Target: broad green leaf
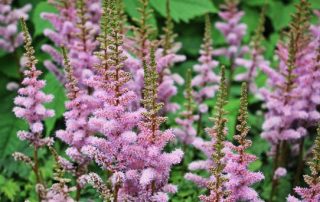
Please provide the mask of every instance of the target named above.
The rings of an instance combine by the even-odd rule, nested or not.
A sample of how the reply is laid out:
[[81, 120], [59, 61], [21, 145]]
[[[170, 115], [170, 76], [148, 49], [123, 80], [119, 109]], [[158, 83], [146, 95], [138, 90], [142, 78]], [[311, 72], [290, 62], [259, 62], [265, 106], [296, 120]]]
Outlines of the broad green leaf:
[[54, 109], [55, 111], [55, 116], [51, 118], [45, 120], [46, 132], [47, 135], [49, 135], [53, 128], [57, 120], [58, 119], [62, 116], [65, 110], [65, 102], [67, 98], [66, 99], [65, 91], [63, 86], [56, 78], [53, 74], [49, 72], [45, 77], [44, 79], [46, 80], [47, 84], [44, 90], [45, 93], [54, 95], [54, 98], [52, 102], [47, 104], [46, 105], [47, 108]]
[[[174, 21], [178, 22], [182, 21], [187, 22], [192, 19], [196, 17], [204, 15], [206, 13], [213, 13], [217, 12], [217, 10], [214, 6], [210, 0], [171, 0], [171, 15]], [[159, 12], [162, 16], [166, 16], [166, 1], [164, 0], [151, 0], [150, 2], [154, 9]]]
[[260, 14], [256, 9], [254, 9], [251, 7], [245, 6], [243, 9], [245, 13], [245, 14], [242, 19], [242, 20], [247, 26], [247, 36], [250, 36], [251, 33], [254, 32], [257, 27], [259, 22]]
[[248, 1], [243, 1], [243, 3], [244, 3], [251, 6], [262, 6], [272, 4], [272, 1], [268, 0], [250, 0]]
[[35, 30], [34, 37], [41, 35], [46, 28], [52, 28], [52, 26], [50, 22], [41, 18], [41, 13], [45, 12], [56, 13], [57, 13], [57, 11], [55, 7], [47, 2], [41, 2], [37, 4], [37, 5], [32, 16], [32, 20], [35, 26]]
[[274, 3], [270, 5], [267, 12], [267, 16], [271, 18], [273, 26], [277, 32], [289, 25], [291, 19], [291, 15], [295, 12], [295, 8], [293, 4], [285, 5], [280, 1], [275, 1]]

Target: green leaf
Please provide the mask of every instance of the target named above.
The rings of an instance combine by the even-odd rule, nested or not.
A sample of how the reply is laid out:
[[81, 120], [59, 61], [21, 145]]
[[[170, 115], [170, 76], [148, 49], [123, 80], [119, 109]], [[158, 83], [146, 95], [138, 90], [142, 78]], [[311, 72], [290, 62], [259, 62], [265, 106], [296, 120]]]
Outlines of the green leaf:
[[[141, 7], [140, 6], [139, 0], [124, 0], [125, 9], [129, 16], [134, 19], [139, 19], [140, 17], [140, 13], [139, 13], [137, 8]], [[148, 22], [154, 29], [157, 29], [157, 22], [155, 17], [153, 13], [152, 13], [150, 18]]]
[[[204, 15], [206, 13], [216, 13], [217, 11], [216, 6], [215, 8], [211, 1], [207, 0], [171, 0], [171, 15], [174, 21], [178, 22], [182, 21], [187, 22], [192, 19], [196, 17]], [[151, 0], [150, 2], [153, 8], [161, 14], [162, 16], [166, 16], [166, 1], [164, 0]]]
[[65, 90], [63, 86], [56, 78], [53, 74], [49, 72], [45, 77], [47, 84], [44, 90], [45, 93], [54, 95], [54, 98], [52, 102], [47, 104], [46, 105], [47, 108], [54, 109], [55, 111], [55, 116], [51, 118], [45, 120], [46, 132], [48, 136], [52, 130], [53, 129], [56, 122], [63, 114], [65, 110], [65, 102], [67, 99], [65, 94]]
[[55, 7], [47, 2], [41, 2], [37, 4], [37, 5], [32, 16], [32, 20], [35, 26], [35, 30], [34, 37], [41, 35], [46, 28], [53, 28], [53, 27], [50, 22], [41, 18], [41, 13], [44, 12], [57, 13], [57, 11]]
[[16, 79], [18, 79], [20, 78], [19, 69], [20, 69], [20, 65], [19, 63], [20, 59], [16, 51], [14, 54], [6, 55], [5, 56], [0, 58], [0, 63], [2, 67], [1, 66], [0, 71], [8, 77]]
[[3, 183], [0, 189], [1, 192], [5, 194], [4, 195], [12, 201], [14, 201], [15, 197], [19, 192], [20, 189], [17, 183], [12, 180], [6, 180], [5, 183]]
[[272, 4], [271, 4], [267, 12], [267, 16], [271, 18], [273, 26], [277, 32], [284, 28], [288, 26], [290, 22], [292, 13], [296, 12], [295, 11], [295, 8], [293, 4], [285, 5], [280, 1], [276, 1]]
[[243, 9], [245, 13], [242, 20], [247, 26], [247, 35], [250, 36], [250, 35], [257, 27], [259, 22], [260, 14], [259, 12], [251, 7], [245, 6]]
[[248, 0], [250, 1], [246, 1], [242, 2], [244, 3], [251, 6], [261, 6], [268, 5], [272, 3], [271, 1], [261, 0]]
[[256, 171], [260, 170], [260, 169], [262, 165], [262, 161], [261, 160], [257, 160], [255, 161], [250, 164], [249, 165], [249, 170], [252, 171]]
[[235, 130], [237, 121], [237, 117], [238, 111], [240, 104], [240, 100], [238, 99], [233, 99], [229, 101], [225, 108], [228, 114], [227, 113], [228, 124], [227, 122], [228, 130], [228, 139], [231, 139], [234, 135], [236, 131]]
[[[24, 121], [20, 119], [16, 118], [12, 111], [13, 105], [13, 100], [16, 95], [15, 93], [6, 91], [5, 89], [1, 89], [1, 95], [0, 95], [2, 98], [0, 108], [0, 143], [0, 159], [2, 159], [7, 156], [10, 155], [21, 147], [22, 143], [17, 137], [17, 132], [20, 130], [26, 129], [27, 127], [25, 121]], [[0, 84], [1, 88], [6, 88], [4, 87], [6, 86], [1, 84], [5, 83], [4, 78], [1, 78], [1, 80]]]

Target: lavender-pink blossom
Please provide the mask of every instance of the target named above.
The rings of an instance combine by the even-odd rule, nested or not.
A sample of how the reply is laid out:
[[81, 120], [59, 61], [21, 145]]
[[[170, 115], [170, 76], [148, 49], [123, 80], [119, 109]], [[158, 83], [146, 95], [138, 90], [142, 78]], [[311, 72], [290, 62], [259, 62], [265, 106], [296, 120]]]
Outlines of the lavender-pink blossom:
[[23, 43], [23, 33], [18, 31], [18, 27], [19, 19], [20, 18], [28, 19], [28, 13], [31, 9], [32, 7], [30, 3], [26, 5], [21, 8], [13, 8], [12, 5], [12, 0], [7, 0], [5, 1], [0, 1], [0, 49], [4, 49], [3, 50], [8, 52], [12, 52]]

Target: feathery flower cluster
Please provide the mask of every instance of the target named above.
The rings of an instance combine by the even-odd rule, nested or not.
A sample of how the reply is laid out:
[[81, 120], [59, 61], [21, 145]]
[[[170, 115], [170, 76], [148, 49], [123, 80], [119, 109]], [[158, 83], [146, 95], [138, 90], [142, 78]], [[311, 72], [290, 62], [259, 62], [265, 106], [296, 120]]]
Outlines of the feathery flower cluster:
[[233, 137], [237, 142], [237, 146], [228, 141], [225, 146], [230, 149], [226, 154], [225, 159], [226, 157], [227, 162], [225, 170], [228, 174], [229, 181], [226, 184], [227, 188], [230, 192], [230, 197], [237, 201], [256, 201], [254, 202], [263, 201], [259, 197], [257, 192], [249, 186], [264, 179], [264, 175], [260, 172], [252, 172], [248, 169], [248, 165], [256, 160], [256, 156], [245, 152], [252, 144], [251, 140], [247, 140], [247, 135], [249, 131], [248, 123], [248, 113], [247, 109], [248, 101], [248, 88], [246, 83], [242, 83], [242, 87], [239, 112], [238, 119], [239, 124], [236, 127], [238, 134]]
[[221, 77], [218, 96], [217, 101], [215, 108], [216, 112], [214, 119], [215, 124], [213, 128], [208, 128], [207, 131], [211, 138], [211, 141], [207, 142], [200, 138], [194, 139], [193, 145], [198, 148], [206, 154], [208, 158], [208, 160], [192, 162], [189, 166], [189, 170], [205, 170], [209, 171], [212, 175], [209, 180], [198, 175], [191, 173], [186, 173], [185, 178], [194, 182], [202, 187], [207, 187], [210, 191], [210, 196], [200, 196], [200, 199], [207, 202], [212, 201], [226, 201], [230, 200], [228, 191], [226, 189], [226, 183], [228, 180], [224, 171], [225, 165], [224, 157], [225, 155], [224, 146], [225, 142], [226, 130], [225, 125], [227, 120], [223, 117], [226, 113], [224, 109], [223, 109], [226, 103], [226, 88], [225, 73], [225, 69], [223, 66], [221, 72]]
[[24, 118], [28, 123], [31, 131], [19, 131], [18, 135], [21, 140], [27, 140], [32, 144], [37, 147], [52, 143], [51, 138], [42, 138], [41, 135], [44, 128], [42, 121], [49, 117], [54, 116], [54, 111], [45, 108], [44, 103], [52, 102], [53, 96], [51, 95], [47, 95], [41, 91], [46, 84], [44, 80], [39, 80], [38, 77], [42, 74], [41, 71], [37, 70], [36, 67], [37, 60], [34, 55], [35, 52], [32, 46], [32, 42], [31, 37], [28, 31], [25, 23], [23, 19], [21, 19], [26, 52], [24, 56], [27, 58], [26, 66], [27, 68], [24, 72], [25, 77], [22, 82], [23, 87], [18, 90], [19, 95], [15, 98], [14, 102], [17, 106], [13, 110], [15, 114], [18, 118]]
[[92, 136], [86, 141], [86, 145], [82, 148], [82, 152], [94, 160], [105, 169], [114, 172], [124, 168], [125, 149], [124, 145], [129, 143], [133, 140], [135, 135], [132, 130], [140, 119], [140, 111], [130, 111], [129, 108], [130, 103], [136, 99], [135, 93], [127, 88], [126, 84], [130, 79], [130, 74], [123, 70], [124, 63], [126, 59], [123, 52], [123, 35], [121, 31], [121, 21], [119, 20], [120, 10], [118, 1], [111, 1], [112, 19], [109, 38], [110, 39], [108, 48], [110, 51], [107, 61], [104, 61], [103, 64], [108, 64], [103, 71], [101, 68], [100, 74], [93, 79], [87, 81], [89, 86], [95, 89], [93, 96], [102, 101], [102, 104], [93, 111], [93, 115], [89, 120], [88, 124], [90, 129], [95, 132], [101, 133], [105, 137], [96, 137]]
[[248, 87], [244, 83], [242, 87], [241, 104], [238, 117], [239, 124], [237, 126], [238, 134], [233, 137], [239, 145], [237, 146], [225, 140], [226, 132], [225, 124], [227, 120], [223, 117], [226, 113], [223, 108], [226, 103], [225, 99], [226, 95], [226, 83], [223, 67], [222, 72], [218, 98], [216, 106], [216, 114], [214, 120], [216, 125], [212, 128], [206, 130], [211, 137], [211, 141], [209, 142], [204, 141], [200, 138], [197, 138], [193, 143], [193, 145], [203, 151], [207, 155], [208, 160], [192, 162], [189, 166], [189, 170], [206, 170], [211, 172], [210, 180], [203, 177], [192, 173], [186, 173], [185, 178], [194, 182], [201, 187], [207, 186], [210, 191], [210, 196], [200, 196], [201, 201], [236, 201], [240, 200], [251, 201], [261, 201], [256, 191], [249, 186], [264, 179], [263, 173], [257, 172], [252, 172], [248, 170], [248, 165], [257, 159], [254, 155], [246, 153], [246, 151], [252, 144], [250, 140], [246, 139], [249, 129], [247, 125], [248, 114], [247, 110], [248, 98], [247, 99]]
[[161, 36], [162, 39], [160, 43], [160, 47], [156, 50], [157, 71], [159, 74], [158, 101], [164, 103], [164, 107], [163, 112], [174, 112], [181, 107], [176, 103], [171, 103], [170, 99], [177, 94], [177, 88], [174, 84], [182, 85], [184, 82], [183, 78], [178, 74], [173, 74], [170, 69], [177, 63], [185, 61], [186, 57], [182, 55], [177, 54], [177, 53], [181, 47], [181, 44], [176, 42], [175, 41], [176, 34], [174, 34], [173, 29], [173, 24], [170, 12], [170, 0], [166, 0], [166, 10], [167, 14], [166, 21], [166, 25], [163, 30], [164, 32], [163, 36]]
[[[160, 40], [156, 47], [155, 54], [157, 65], [157, 71], [159, 74], [158, 101], [164, 103], [164, 106], [161, 113], [174, 112], [179, 109], [179, 105], [170, 101], [173, 96], [177, 94], [177, 89], [176, 84], [181, 85], [185, 82], [179, 74], [175, 74], [171, 72], [171, 68], [177, 63], [185, 61], [186, 57], [177, 53], [181, 47], [181, 44], [174, 42], [175, 36], [173, 33], [173, 24], [170, 15], [170, 0], [166, 0], [167, 16], [166, 26], [164, 29], [164, 35], [162, 35]], [[149, 52], [151, 43], [150, 39], [154, 29], [148, 24], [149, 17], [150, 19], [151, 10], [148, 6], [150, 0], [140, 0], [141, 7], [139, 10], [141, 19], [137, 20], [138, 27], [134, 28], [135, 37], [128, 43], [133, 45], [133, 47], [126, 47], [127, 52], [133, 53], [138, 58], [136, 59], [129, 55], [129, 60], [125, 66], [129, 69], [133, 76], [133, 81], [131, 89], [135, 91], [139, 98], [143, 98], [143, 93], [142, 93], [144, 85], [143, 79], [144, 65], [150, 62], [150, 56]]]
[[[93, 70], [93, 65], [97, 63], [97, 59], [93, 53], [99, 43], [95, 39], [99, 32], [99, 22], [101, 13], [100, 2], [96, 0], [91, 0], [87, 1], [81, 0], [73, 0], [69, 1], [65, 0], [57, 1], [49, 0], [49, 2], [53, 4], [58, 9], [59, 13], [42, 13], [42, 17], [50, 22], [53, 26], [55, 30], [47, 29], [43, 33], [53, 41], [56, 46], [61, 47], [66, 47], [69, 51], [69, 56], [71, 64], [74, 68], [74, 73], [81, 87], [84, 85], [84, 80], [91, 75], [91, 71]], [[63, 56], [57, 49], [50, 45], [42, 45], [42, 50], [48, 53], [52, 58], [52, 60], [48, 60], [44, 63], [47, 68], [55, 74], [58, 79], [64, 83], [66, 82], [65, 78], [59, 67], [63, 65]]]
[[83, 146], [86, 145], [86, 139], [94, 133], [89, 129], [88, 124], [89, 118], [92, 112], [92, 109], [96, 108], [97, 104], [95, 99], [87, 94], [84, 90], [79, 89], [77, 80], [74, 76], [72, 67], [69, 60], [65, 49], [63, 49], [64, 63], [66, 73], [67, 81], [66, 88], [68, 92], [68, 97], [70, 100], [66, 103], [66, 107], [68, 111], [64, 113], [64, 115], [66, 122], [66, 130], [59, 130], [56, 132], [56, 136], [63, 141], [70, 145], [70, 148], [67, 149], [67, 154], [76, 162], [82, 167], [87, 161], [84, 157], [80, 152]]
[[194, 94], [195, 100], [199, 107], [199, 112], [204, 113], [208, 111], [208, 106], [203, 101], [209, 98], [213, 98], [218, 87], [217, 83], [219, 83], [219, 77], [214, 73], [214, 69], [218, 66], [219, 62], [213, 60], [213, 50], [212, 46], [211, 27], [210, 17], [208, 13], [205, 18], [205, 30], [203, 42], [200, 52], [201, 55], [199, 59], [200, 64], [194, 65], [194, 71], [198, 73], [192, 80], [192, 86], [198, 90]]
[[287, 201], [290, 202], [315, 202], [320, 201], [320, 149], [320, 127], [318, 127], [316, 141], [315, 139], [314, 147], [312, 151], [313, 157], [312, 161], [308, 162], [311, 171], [311, 175], [304, 175], [304, 179], [308, 186], [308, 188], [297, 187], [295, 188], [294, 189], [297, 194], [300, 195], [303, 200], [300, 200], [290, 195], [288, 196]]
[[[35, 51], [32, 45], [32, 40], [26, 25], [26, 23], [22, 17], [20, 20], [21, 22], [25, 46], [26, 53], [23, 55], [26, 59], [26, 68], [23, 73], [25, 77], [22, 82], [23, 87], [19, 88], [18, 93], [19, 95], [15, 98], [14, 102], [16, 106], [14, 107], [13, 111], [18, 118], [22, 118], [26, 120], [29, 126], [29, 131], [18, 131], [18, 136], [22, 141], [26, 141], [33, 146], [33, 151], [34, 155], [32, 159], [21, 153], [14, 153], [13, 155], [14, 159], [21, 161], [25, 163], [30, 166], [35, 174], [36, 178], [37, 187], [44, 187], [42, 177], [39, 170], [38, 159], [38, 150], [40, 147], [51, 146], [53, 143], [53, 139], [48, 137], [43, 139], [42, 134], [44, 127], [42, 122], [47, 118], [54, 116], [54, 110], [50, 110], [45, 108], [44, 104], [52, 101], [53, 97], [52, 95], [46, 95], [42, 90], [46, 84], [44, 80], [39, 80], [39, 76], [43, 73], [36, 68], [37, 60], [34, 55]], [[39, 200], [43, 199], [42, 195], [39, 190], [38, 194], [39, 196]]]
[[221, 48], [214, 51], [214, 55], [218, 55], [219, 56], [224, 55], [229, 59], [230, 63], [230, 73], [231, 71], [229, 82], [230, 84], [233, 77], [234, 69], [236, 65], [242, 65], [240, 64], [236, 64], [236, 60], [239, 58], [243, 58], [243, 55], [249, 51], [249, 47], [242, 44], [243, 37], [246, 33], [247, 29], [247, 25], [243, 23], [240, 23], [242, 16], [243, 18], [244, 12], [238, 10], [239, 0], [225, 0], [225, 4], [221, 6], [222, 11], [219, 12], [219, 16], [225, 21], [223, 22], [217, 22], [215, 25], [218, 30], [223, 34], [228, 45], [228, 48]]
[[11, 4], [12, 4], [12, 0], [1, 0], [0, 3], [0, 49], [4, 49], [3, 50], [8, 52], [12, 52], [23, 43], [23, 33], [18, 31], [18, 26], [19, 18], [29, 19], [28, 18], [28, 12], [32, 9], [31, 4], [26, 5], [21, 8], [13, 8]]
[[213, 119], [215, 124], [213, 128], [209, 128], [206, 130], [214, 142], [214, 144], [210, 146], [214, 148], [214, 152], [210, 154], [213, 161], [213, 165], [210, 165], [210, 169], [209, 169], [213, 179], [210, 179], [207, 184], [207, 188], [211, 191], [210, 192], [209, 196], [200, 195], [199, 199], [205, 202], [216, 201], [228, 201], [232, 200], [230, 193], [227, 187], [228, 178], [224, 170], [226, 167], [225, 156], [226, 130], [226, 124], [227, 120], [224, 116], [226, 115], [226, 111], [223, 109], [227, 102], [226, 100], [227, 94], [227, 87], [225, 75], [225, 69], [226, 68], [222, 67], [221, 74], [221, 79], [219, 89], [219, 93], [217, 98], [217, 102], [215, 106], [215, 115]]
[[195, 104], [193, 99], [191, 82], [192, 76], [191, 70], [189, 69], [187, 73], [187, 77], [185, 91], [185, 100], [187, 101], [185, 105], [185, 110], [180, 113], [181, 114], [181, 118], [177, 118], [175, 119], [176, 123], [181, 127], [174, 130], [175, 135], [184, 143], [187, 144], [192, 144], [197, 134], [196, 135], [197, 132], [193, 125], [193, 123], [199, 119], [199, 115], [194, 115], [194, 112]]
[[[298, 11], [293, 17], [291, 28], [289, 35], [289, 42], [288, 46], [281, 44], [278, 45], [278, 53], [280, 60], [279, 68], [278, 72], [267, 66], [261, 66], [260, 68], [269, 76], [268, 83], [272, 88], [270, 91], [263, 87], [260, 91], [265, 100], [268, 111], [266, 115], [266, 119], [263, 125], [263, 130], [262, 137], [268, 140], [272, 145], [272, 154], [275, 154], [277, 145], [278, 145], [283, 141], [292, 140], [296, 140], [306, 135], [306, 130], [301, 123], [307, 121], [314, 121], [320, 119], [319, 114], [315, 109], [316, 104], [310, 104], [310, 97], [304, 96], [315, 86], [306, 87], [307, 83], [304, 83], [317, 71], [311, 71], [310, 66], [314, 67], [315, 50], [310, 47], [310, 43], [309, 34], [305, 31], [309, 29], [310, 4], [307, 1], [303, 0], [297, 7]], [[313, 108], [312, 110], [307, 110], [308, 107]], [[297, 122], [301, 124], [293, 124]]]
[[255, 83], [255, 79], [258, 73], [259, 68], [263, 69], [270, 68], [270, 62], [265, 59], [263, 55], [264, 51], [264, 49], [261, 44], [262, 39], [263, 41], [263, 36], [265, 20], [265, 9], [264, 7], [260, 16], [259, 24], [252, 39], [252, 43], [248, 52], [250, 55], [250, 59], [242, 58], [238, 58], [234, 61], [238, 66], [242, 66], [246, 68], [246, 71], [235, 76], [235, 80], [240, 81], [247, 82], [249, 90], [254, 93], [258, 93], [258, 91], [257, 87]]
[[54, 150], [51, 146], [49, 148], [56, 162], [54, 170], [53, 178], [56, 182], [52, 184], [50, 188], [44, 188], [46, 187], [42, 184], [38, 184], [36, 188], [42, 199], [42, 201], [49, 202], [55, 202], [59, 201], [70, 202], [74, 202], [73, 198], [70, 196], [70, 192], [71, 192], [75, 191], [75, 187], [68, 188], [67, 184], [72, 180], [65, 178], [64, 177], [65, 171], [71, 168], [71, 163], [59, 156], [55, 149]]
[[157, 67], [154, 49], [153, 45], [150, 54], [150, 64], [144, 68], [145, 70], [145, 83], [143, 105], [146, 110], [143, 114], [143, 119], [138, 123], [139, 132], [137, 139], [137, 145], [132, 148], [135, 160], [132, 162], [135, 168], [134, 170], [130, 170], [130, 176], [125, 187], [124, 192], [125, 193], [131, 189], [135, 195], [134, 201], [153, 201], [160, 202], [169, 200], [167, 193], [175, 193], [177, 190], [176, 186], [168, 184], [169, 173], [172, 165], [177, 164], [182, 160], [183, 153], [179, 148], [169, 153], [163, 152], [164, 147], [166, 146], [167, 142], [174, 140], [174, 136], [173, 131], [169, 129], [165, 131], [160, 131], [160, 125], [165, 122], [166, 118], [158, 116], [158, 114], [163, 104], [157, 102], [157, 95], [158, 97], [157, 87], [158, 75], [156, 69]]

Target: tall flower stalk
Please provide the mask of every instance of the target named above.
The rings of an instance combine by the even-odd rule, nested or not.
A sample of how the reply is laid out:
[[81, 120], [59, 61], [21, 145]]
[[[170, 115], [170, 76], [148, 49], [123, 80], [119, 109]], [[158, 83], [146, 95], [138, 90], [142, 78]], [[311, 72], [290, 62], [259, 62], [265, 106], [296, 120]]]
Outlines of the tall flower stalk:
[[[58, 47], [66, 47], [69, 51], [69, 56], [72, 67], [78, 67], [74, 69], [75, 76], [79, 83], [81, 88], [85, 87], [85, 80], [92, 74], [93, 66], [97, 63], [97, 59], [93, 53], [99, 43], [95, 39], [99, 31], [99, 22], [101, 14], [101, 11], [99, 6], [100, 2], [96, 0], [90, 0], [86, 1], [80, 0], [70, 0], [72, 1], [63, 0], [57, 1], [49, 0], [58, 10], [59, 14], [49, 13], [45, 12], [41, 14], [42, 18], [46, 19], [53, 25], [54, 29], [45, 29], [44, 34]], [[51, 60], [46, 60], [44, 63], [47, 69], [54, 73], [59, 80], [64, 83], [67, 82], [64, 75], [60, 68], [63, 66], [63, 55], [53, 46], [46, 44], [42, 46], [42, 50], [51, 56]]]
[[227, 142], [225, 146], [231, 150], [227, 152], [226, 157], [227, 163], [224, 171], [228, 173], [229, 180], [227, 183], [227, 187], [230, 192], [230, 196], [233, 200], [238, 201], [251, 201], [255, 202], [262, 201], [259, 197], [258, 193], [254, 189], [249, 186], [264, 179], [264, 175], [260, 172], [253, 172], [249, 170], [248, 166], [257, 159], [255, 155], [250, 154], [246, 151], [252, 146], [252, 142], [247, 136], [249, 132], [248, 119], [248, 87], [246, 83], [242, 84], [241, 94], [239, 114], [237, 118], [239, 123], [236, 127], [237, 133], [233, 138], [237, 141], [237, 145]]
[[215, 125], [211, 128], [206, 129], [207, 133], [211, 137], [211, 141], [206, 142], [200, 138], [194, 139], [193, 145], [197, 148], [203, 151], [207, 156], [209, 160], [198, 161], [192, 162], [189, 166], [189, 170], [206, 170], [210, 172], [211, 176], [209, 179], [204, 178], [198, 175], [191, 173], [186, 173], [185, 178], [194, 182], [202, 187], [207, 187], [210, 192], [209, 196], [200, 195], [200, 199], [203, 201], [208, 202], [216, 201], [215, 202], [227, 201], [231, 200], [229, 191], [226, 189], [228, 179], [226, 174], [224, 170], [226, 166], [225, 155], [226, 124], [227, 120], [225, 117], [226, 113], [224, 107], [227, 103], [226, 99], [227, 95], [227, 87], [225, 75], [225, 67], [222, 67], [221, 72], [221, 77], [217, 100], [215, 107], [215, 114], [213, 120]]
[[308, 45], [310, 41], [310, 36], [308, 31], [309, 27], [310, 5], [306, 0], [301, 0], [297, 7], [297, 11], [295, 15], [293, 15], [292, 22], [290, 25], [289, 40], [288, 45], [278, 44], [278, 53], [280, 60], [279, 68], [278, 72], [266, 66], [261, 66], [262, 70], [269, 76], [269, 83], [274, 89], [272, 92], [265, 89], [261, 89], [262, 96], [266, 99], [268, 111], [266, 115], [266, 120], [263, 125], [263, 130], [262, 137], [268, 140], [271, 144], [272, 148], [271, 153], [274, 158], [274, 176], [272, 176], [272, 191], [269, 199], [272, 200], [277, 188], [278, 182], [277, 171], [279, 167], [285, 167], [289, 148], [288, 142], [294, 142], [305, 136], [307, 132], [302, 123], [309, 119], [309, 115], [311, 115], [306, 109], [303, 103], [304, 99], [301, 93], [303, 90], [302, 84], [299, 80], [305, 70], [305, 66], [310, 64], [306, 62], [304, 57], [309, 51]]
[[264, 51], [264, 48], [261, 43], [264, 39], [263, 33], [265, 30], [264, 25], [265, 27], [265, 13], [266, 7], [264, 7], [261, 12], [258, 26], [255, 31], [254, 35], [252, 38], [250, 49], [248, 52], [250, 54], [250, 58], [248, 59], [244, 58], [237, 58], [234, 63], [238, 65], [238, 66], [242, 66], [246, 68], [246, 72], [239, 74], [235, 76], [235, 80], [240, 81], [247, 82], [248, 84], [248, 89], [253, 93], [257, 93], [258, 91], [257, 87], [255, 83], [255, 79], [258, 74], [259, 67], [260, 68], [265, 69], [270, 67], [270, 62], [265, 59], [263, 55]]
[[193, 91], [191, 83], [192, 75], [192, 71], [189, 69], [187, 73], [186, 83], [184, 95], [186, 102], [184, 107], [185, 109], [180, 113], [181, 115], [182, 116], [175, 119], [176, 123], [181, 127], [175, 129], [175, 134], [183, 143], [188, 144], [192, 144], [197, 134], [197, 132], [194, 126], [195, 121], [197, 121], [199, 117], [198, 115], [194, 115], [195, 105], [194, 99], [193, 96]]
[[198, 115], [199, 115], [197, 132], [199, 135], [202, 125], [202, 115], [208, 111], [208, 106], [203, 102], [207, 99], [214, 97], [215, 93], [218, 89], [219, 77], [214, 72], [215, 68], [219, 65], [219, 62], [213, 59], [213, 54], [214, 50], [212, 49], [213, 44], [211, 32], [211, 25], [210, 18], [209, 14], [206, 14], [205, 19], [205, 31], [204, 33], [203, 44], [201, 45], [200, 56], [198, 60], [200, 64], [196, 64], [193, 68], [197, 74], [192, 80], [191, 86], [196, 89], [193, 94], [195, 100], [198, 106]]
[[[23, 18], [21, 18], [21, 22], [25, 45], [26, 52], [23, 57], [27, 58], [26, 65], [26, 69], [24, 72], [25, 77], [22, 82], [23, 87], [18, 90], [19, 95], [15, 98], [14, 102], [16, 106], [13, 110], [16, 116], [16, 117], [25, 119], [29, 125], [29, 131], [19, 131], [18, 136], [22, 141], [26, 141], [33, 146], [33, 160], [23, 154], [19, 153], [12, 154], [17, 160], [22, 160], [26, 163], [31, 166], [35, 174], [36, 178], [36, 183], [45, 186], [40, 172], [39, 167], [38, 150], [42, 147], [47, 146], [53, 144], [53, 138], [43, 138], [42, 134], [44, 127], [42, 122], [47, 118], [54, 116], [54, 111], [44, 107], [44, 104], [52, 101], [53, 97], [52, 95], [47, 95], [41, 91], [46, 84], [44, 80], [40, 80], [39, 77], [42, 73], [41, 71], [37, 70], [36, 65], [38, 61], [34, 55], [35, 51], [32, 45], [32, 40], [27, 28], [26, 24]], [[39, 194], [39, 200], [41, 197]]]
[[23, 44], [23, 33], [18, 31], [19, 18], [23, 18], [27, 20], [28, 18], [28, 13], [31, 9], [32, 7], [30, 3], [26, 5], [21, 8], [13, 8], [12, 3], [13, 0], [3, 0], [1, 1], [0, 2], [0, 49], [1, 49], [7, 52], [14, 52], [15, 49]]
[[225, 0], [224, 4], [220, 7], [222, 11], [219, 12], [219, 16], [225, 21], [221, 22], [217, 22], [215, 25], [218, 30], [223, 34], [227, 44], [227, 48], [222, 48], [214, 51], [214, 55], [225, 56], [229, 59], [230, 72], [228, 82], [229, 88], [233, 80], [236, 64], [235, 62], [237, 58], [242, 58], [245, 53], [249, 50], [247, 46], [242, 45], [242, 41], [245, 34], [246, 34], [247, 28], [246, 24], [240, 22], [242, 17], [243, 17], [244, 13], [243, 11], [239, 11], [238, 7], [239, 5], [239, 0]]
[[308, 186], [308, 187], [304, 188], [300, 187], [295, 187], [294, 190], [302, 199], [302, 200], [297, 199], [297, 198], [290, 195], [288, 196], [287, 201], [290, 202], [316, 202], [320, 200], [320, 148], [320, 127], [318, 127], [317, 132], [317, 136], [314, 143], [314, 148], [312, 149], [313, 159], [306, 164], [308, 164], [311, 171], [311, 175], [304, 175], [304, 180]]

